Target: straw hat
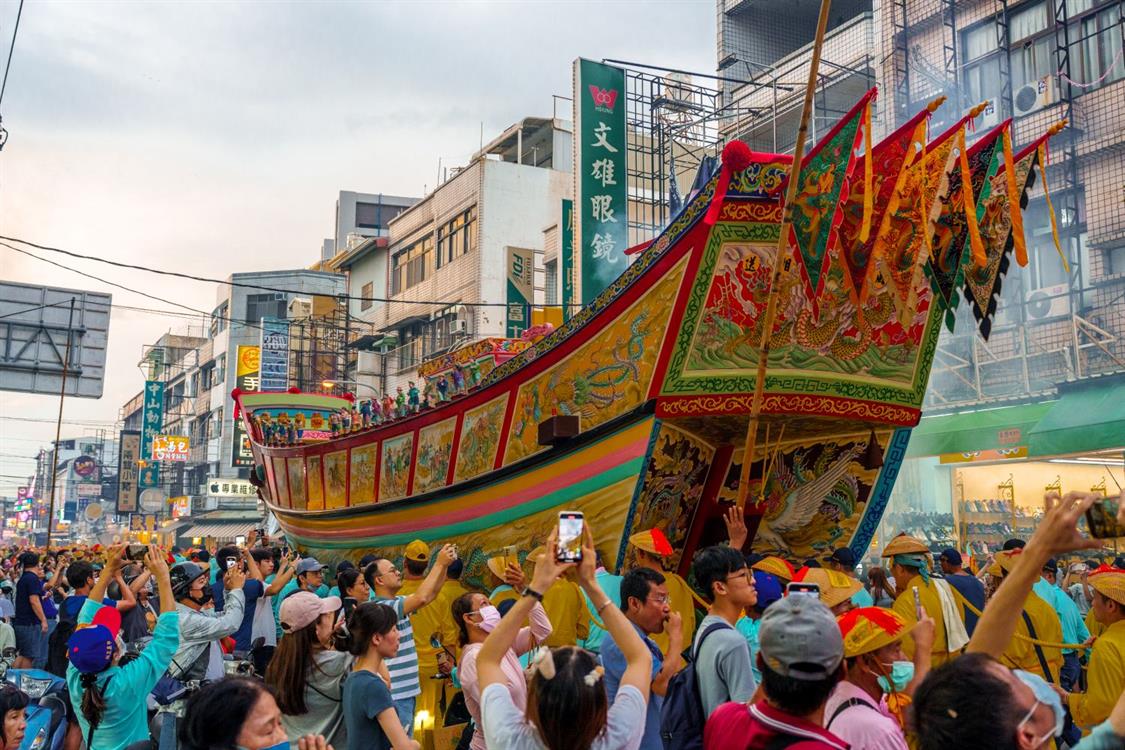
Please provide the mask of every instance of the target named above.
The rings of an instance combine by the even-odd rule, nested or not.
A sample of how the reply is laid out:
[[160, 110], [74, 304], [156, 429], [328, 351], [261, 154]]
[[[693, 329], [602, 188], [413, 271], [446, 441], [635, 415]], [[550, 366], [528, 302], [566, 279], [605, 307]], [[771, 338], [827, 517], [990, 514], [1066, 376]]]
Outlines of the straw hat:
[[513, 564], [518, 566], [518, 560], [514, 555], [510, 556], [498, 555], [489, 558], [486, 562], [486, 566], [490, 572], [499, 579], [503, 580], [506, 569], [509, 564]]
[[842, 573], [822, 568], [810, 568], [806, 567], [797, 571], [793, 580], [797, 582], [816, 583], [820, 589], [820, 599], [827, 607], [832, 608], [848, 600], [863, 587], [858, 580], [849, 577]]
[[628, 542], [639, 549], [649, 553], [665, 557], [673, 555], [674, 551], [664, 532], [657, 528], [652, 528], [647, 530], [636, 532], [629, 537]]
[[1125, 572], [1106, 566], [1100, 566], [1106, 568], [1104, 571], [1100, 568], [1089, 575], [1088, 580], [1089, 585], [1104, 596], [1125, 606]]
[[929, 554], [930, 550], [922, 541], [905, 533], [902, 533], [892, 539], [883, 550], [881, 557], [886, 558], [901, 554], [919, 554], [917, 553]]
[[767, 556], [752, 565], [752, 569], [771, 574], [780, 579], [785, 581], [789, 581], [793, 580], [795, 573], [793, 566], [785, 559], [775, 556]]
[[531, 564], [536, 564], [547, 554], [547, 548], [541, 545], [535, 548], [530, 552], [528, 554], [526, 561]]
[[1016, 549], [1000, 551], [995, 554], [993, 563], [987, 568], [986, 572], [991, 575], [995, 576], [999, 576], [1012, 570], [1015, 564], [1016, 559], [1022, 553], [1023, 549], [1017, 548]]
[[879, 607], [864, 607], [851, 610], [837, 618], [844, 643], [844, 655], [849, 658], [874, 651], [901, 640], [917, 626], [917, 622], [909, 623], [899, 614], [893, 610]]

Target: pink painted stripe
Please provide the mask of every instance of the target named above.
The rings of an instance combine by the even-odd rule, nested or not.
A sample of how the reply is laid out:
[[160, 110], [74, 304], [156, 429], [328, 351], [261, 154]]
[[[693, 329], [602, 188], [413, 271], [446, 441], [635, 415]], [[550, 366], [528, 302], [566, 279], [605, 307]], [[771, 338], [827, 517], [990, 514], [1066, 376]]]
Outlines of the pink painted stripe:
[[[648, 446], [649, 439], [646, 434], [643, 438], [595, 461], [583, 463], [573, 471], [562, 471], [540, 483], [490, 502], [483, 503], [464, 509], [441, 515], [441, 525], [465, 521], [511, 508], [580, 481], [593, 477], [614, 466], [643, 454]], [[391, 524], [370, 525], [360, 527], [350, 526], [337, 530], [321, 531], [313, 527], [304, 529], [295, 523], [302, 536], [327, 539], [338, 537], [388, 535], [411, 532], [434, 526], [434, 516], [426, 515], [419, 519]]]

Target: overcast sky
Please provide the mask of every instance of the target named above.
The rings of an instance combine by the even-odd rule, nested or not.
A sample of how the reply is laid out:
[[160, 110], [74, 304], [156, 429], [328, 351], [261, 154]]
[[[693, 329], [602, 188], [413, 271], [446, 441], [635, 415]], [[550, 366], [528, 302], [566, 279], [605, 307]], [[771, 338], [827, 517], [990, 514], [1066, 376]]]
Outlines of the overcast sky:
[[[333, 235], [336, 192], [342, 189], [416, 196], [434, 185], [439, 157], [446, 166], [464, 164], [479, 145], [482, 121], [486, 141], [522, 117], [551, 115], [553, 94], [569, 96], [574, 57], [613, 58], [713, 73], [715, 61], [715, 1], [579, 0], [504, 2], [57, 2], [26, 0], [7, 89], [0, 110], [10, 139], [0, 154], [0, 234], [105, 257], [216, 277], [234, 272], [307, 266], [316, 259], [323, 238]], [[113, 423], [121, 406], [144, 384], [137, 363], [143, 345], [191, 321], [115, 309], [112, 317], [105, 396], [99, 400], [67, 400], [66, 419]], [[0, 495], [13, 494], [18, 481], [6, 475], [31, 473], [36, 448], [53, 440], [57, 398], [0, 392]], [[174, 309], [0, 248], [0, 279], [112, 292], [115, 304]], [[200, 309], [214, 307], [216, 288], [50, 256], [78, 269]], [[0, 0], [0, 52], [6, 53], [19, 0]], [[96, 427], [64, 424], [63, 437], [87, 435]]]

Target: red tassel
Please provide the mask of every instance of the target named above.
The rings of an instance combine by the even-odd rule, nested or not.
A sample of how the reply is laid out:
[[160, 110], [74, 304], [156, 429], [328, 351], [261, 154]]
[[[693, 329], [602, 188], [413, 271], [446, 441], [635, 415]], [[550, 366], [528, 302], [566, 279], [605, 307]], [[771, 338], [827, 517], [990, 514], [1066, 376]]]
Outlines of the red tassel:
[[733, 173], [744, 171], [753, 161], [753, 152], [744, 142], [737, 140], [727, 142], [722, 152], [722, 165], [716, 189], [704, 220], [708, 226], [713, 226], [718, 220], [721, 210], [722, 203], [726, 196]]

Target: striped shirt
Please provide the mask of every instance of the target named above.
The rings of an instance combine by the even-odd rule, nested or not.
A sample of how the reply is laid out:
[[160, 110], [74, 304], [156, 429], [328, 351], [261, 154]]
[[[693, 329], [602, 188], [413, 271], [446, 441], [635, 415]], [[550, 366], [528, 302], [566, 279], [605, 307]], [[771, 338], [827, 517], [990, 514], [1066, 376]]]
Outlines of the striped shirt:
[[418, 670], [418, 661], [411, 622], [404, 610], [405, 596], [398, 596], [393, 598], [375, 598], [376, 602], [383, 604], [392, 608], [398, 618], [399, 646], [396, 656], [385, 660], [390, 675], [392, 699], [396, 700], [407, 699], [421, 694]]

